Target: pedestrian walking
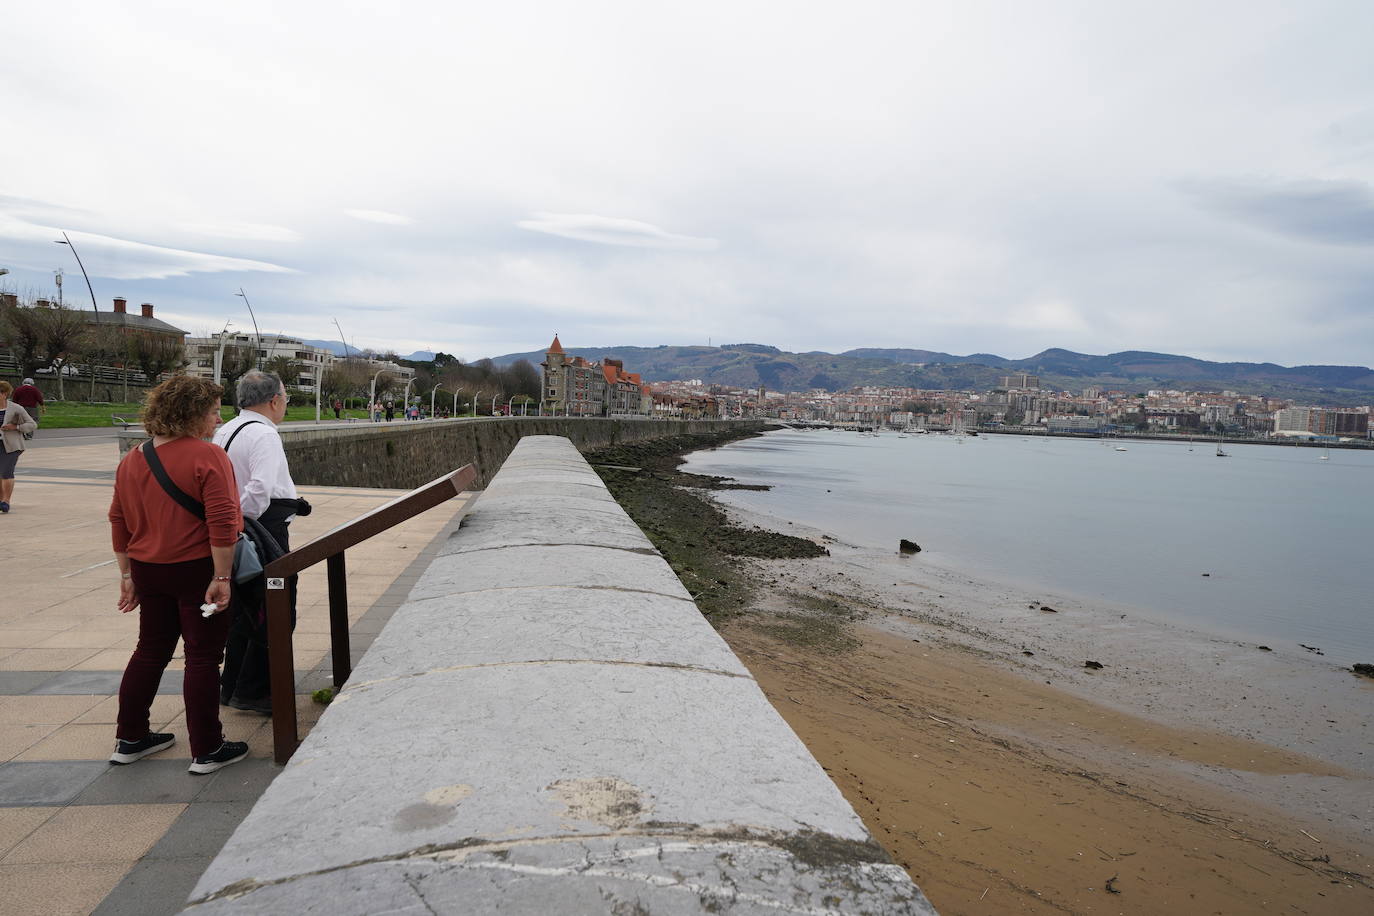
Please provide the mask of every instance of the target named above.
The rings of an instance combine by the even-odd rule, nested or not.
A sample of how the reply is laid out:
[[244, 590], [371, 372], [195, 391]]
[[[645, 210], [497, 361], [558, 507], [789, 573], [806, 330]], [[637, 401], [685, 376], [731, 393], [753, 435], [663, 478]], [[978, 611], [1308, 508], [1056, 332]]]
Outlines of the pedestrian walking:
[[25, 448], [25, 441], [36, 428], [36, 424], [24, 407], [10, 399], [14, 388], [8, 381], [0, 380], [0, 438], [3, 442], [3, 448], [0, 452], [0, 514], [9, 512], [15, 481], [14, 477], [16, 465]]
[[[24, 378], [20, 387], [14, 390], [12, 399], [26, 410], [35, 424], [39, 424], [41, 420], [41, 414], [45, 405], [45, 400], [41, 391], [36, 387], [32, 378]], [[34, 434], [30, 432], [23, 435], [25, 439], [32, 439]]]
[[150, 732], [150, 707], [179, 638], [184, 644], [183, 697], [192, 759], [190, 773], [209, 774], [247, 757], [248, 744], [224, 739], [217, 701], [219, 669], [229, 627], [230, 582], [235, 546], [242, 524], [233, 469], [223, 450], [206, 441], [220, 421], [221, 386], [196, 376], [176, 375], [148, 392], [142, 423], [152, 438], [126, 455], [117, 468], [109, 516], [115, 558], [121, 575], [118, 609], [123, 614], [139, 609], [138, 643], [121, 679], [115, 749], [111, 764], [128, 764], [174, 745], [174, 734]]
[[385, 403], [385, 421], [390, 422], [393, 420], [395, 412], [395, 406], [393, 401], [387, 400]]
[[342, 403], [337, 397], [333, 402], [332, 406], [336, 419], [340, 419], [341, 415]]
[[[285, 417], [288, 399], [281, 379], [274, 373], [251, 369], [237, 382], [236, 399], [242, 413], [219, 428], [213, 441], [227, 452], [235, 474], [240, 510], [245, 518], [256, 520], [275, 540], [282, 553], [289, 552], [289, 525], [296, 516], [309, 514], [311, 507], [298, 497], [277, 427]], [[237, 709], [271, 715], [271, 707], [268, 647], [263, 627], [258, 624], [258, 608], [246, 608], [236, 614], [228, 636], [219, 702]], [[288, 577], [292, 628], [296, 619], [296, 576]]]

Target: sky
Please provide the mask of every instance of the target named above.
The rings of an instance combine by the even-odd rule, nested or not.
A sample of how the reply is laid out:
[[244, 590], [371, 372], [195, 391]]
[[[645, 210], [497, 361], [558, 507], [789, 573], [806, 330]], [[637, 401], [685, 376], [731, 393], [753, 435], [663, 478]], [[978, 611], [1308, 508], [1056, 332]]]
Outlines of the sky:
[[1051, 346], [1097, 354], [1137, 348], [1234, 361], [1371, 365], [1374, 351], [1374, 3], [1313, 1], [909, 2], [408, 2], [51, 2], [8, 5], [0, 35], [0, 267], [9, 290], [47, 294], [60, 267], [68, 303], [90, 306], [72, 251], [52, 243], [68, 232], [103, 309], [118, 295], [195, 334], [253, 327], [238, 290], [246, 292], [262, 332], [335, 339], [384, 351], [443, 350], [466, 360], [545, 348], [556, 332], [567, 348], [757, 342], [799, 352], [885, 346], [1024, 358]]

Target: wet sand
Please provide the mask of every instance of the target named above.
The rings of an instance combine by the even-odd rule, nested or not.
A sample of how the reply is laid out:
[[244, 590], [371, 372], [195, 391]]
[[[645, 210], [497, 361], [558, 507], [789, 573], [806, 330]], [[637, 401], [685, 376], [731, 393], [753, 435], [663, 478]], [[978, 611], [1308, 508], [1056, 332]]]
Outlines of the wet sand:
[[942, 913], [1374, 913], [1374, 750], [1370, 746], [1374, 683], [1281, 646], [1275, 651], [1142, 618], [1130, 609], [1082, 604], [1068, 597], [1026, 591], [905, 558], [836, 542], [820, 532], [726, 508], [733, 522], [812, 538], [830, 548], [830, 558], [740, 561], [759, 584], [748, 611], [717, 624], [779, 710], [838, 783], [878, 839], [910, 872]]

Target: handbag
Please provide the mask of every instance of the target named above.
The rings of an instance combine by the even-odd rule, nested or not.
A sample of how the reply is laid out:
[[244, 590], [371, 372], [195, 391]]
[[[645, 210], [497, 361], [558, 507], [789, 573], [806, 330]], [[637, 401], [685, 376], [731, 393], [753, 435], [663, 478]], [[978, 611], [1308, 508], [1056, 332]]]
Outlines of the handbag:
[[[142, 450], [152, 473], [169, 497], [202, 521], [206, 519], [205, 506], [181, 490], [170, 478], [156, 453], [153, 443], [150, 439], [145, 441]], [[263, 566], [255, 544], [240, 530], [235, 546], [232, 576], [234, 583], [243, 584], [263, 574]]]

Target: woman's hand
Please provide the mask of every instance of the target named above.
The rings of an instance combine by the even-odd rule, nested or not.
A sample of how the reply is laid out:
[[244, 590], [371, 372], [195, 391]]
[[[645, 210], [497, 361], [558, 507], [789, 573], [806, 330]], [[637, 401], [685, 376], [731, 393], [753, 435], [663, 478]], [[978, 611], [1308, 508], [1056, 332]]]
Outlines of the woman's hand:
[[18, 427], [16, 423], [10, 423], [0, 426], [0, 430], [7, 431], [17, 431]]
[[139, 605], [139, 599], [136, 593], [132, 579], [120, 579], [120, 596], [117, 608], [121, 613], [128, 613], [136, 609]]
[[216, 579], [212, 580], [206, 591], [204, 600], [206, 604], [215, 604], [220, 613], [228, 607], [230, 599], [230, 582]]

